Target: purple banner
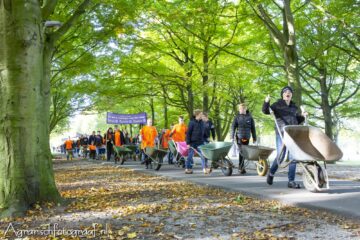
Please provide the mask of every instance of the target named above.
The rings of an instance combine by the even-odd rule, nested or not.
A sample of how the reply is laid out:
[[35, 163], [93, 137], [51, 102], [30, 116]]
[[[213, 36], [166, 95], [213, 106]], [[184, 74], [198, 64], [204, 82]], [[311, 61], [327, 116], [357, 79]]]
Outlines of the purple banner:
[[146, 113], [130, 114], [119, 114], [108, 112], [107, 113], [107, 124], [146, 124], [147, 118], [147, 117]]

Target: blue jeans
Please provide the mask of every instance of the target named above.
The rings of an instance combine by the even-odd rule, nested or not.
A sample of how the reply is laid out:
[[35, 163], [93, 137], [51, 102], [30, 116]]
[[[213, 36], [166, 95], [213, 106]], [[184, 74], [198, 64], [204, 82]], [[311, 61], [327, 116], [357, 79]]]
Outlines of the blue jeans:
[[186, 169], [192, 169], [193, 161], [194, 149], [198, 152], [199, 152], [200, 157], [202, 162], [202, 168], [208, 168], [208, 163], [207, 165], [208, 160], [202, 154], [200, 149], [199, 148], [200, 144], [199, 146], [191, 146], [191, 148], [189, 150], [188, 156], [186, 160], [185, 165]]
[[[278, 168], [278, 162], [280, 162], [280, 163], [284, 160], [285, 156], [286, 148], [284, 148], [284, 152], [283, 152], [282, 156], [278, 156], [281, 154], [282, 146], [282, 140], [277, 130], [276, 133], [276, 141], [277, 155], [275, 160], [274, 160], [270, 169], [270, 173], [273, 175], [275, 174]], [[291, 162], [289, 165], [288, 177], [288, 181], [290, 182], [295, 180], [296, 168], [296, 162], [291, 161], [293, 158], [290, 152], [289, 154], [289, 159]]]

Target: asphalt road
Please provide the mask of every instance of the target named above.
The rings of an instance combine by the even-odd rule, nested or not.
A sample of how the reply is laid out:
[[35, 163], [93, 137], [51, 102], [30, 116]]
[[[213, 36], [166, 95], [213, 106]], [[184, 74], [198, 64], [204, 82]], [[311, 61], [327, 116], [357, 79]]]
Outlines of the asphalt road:
[[[272, 199], [281, 201], [283, 203], [306, 208], [323, 210], [331, 212], [350, 218], [360, 220], [360, 181], [355, 181], [336, 179], [330, 178], [330, 189], [326, 189], [319, 193], [311, 193], [304, 188], [302, 182], [302, 177], [298, 174], [295, 179], [302, 185], [302, 189], [291, 189], [287, 188], [287, 174], [283, 171], [277, 174], [274, 179], [274, 184], [270, 186], [266, 184], [266, 177], [258, 176], [254, 167], [248, 167], [246, 175], [240, 175], [235, 168], [233, 176], [224, 176], [221, 170], [215, 170], [209, 175], [203, 175], [199, 160], [195, 160], [194, 174], [184, 174], [184, 169], [171, 165], [163, 165], [159, 171], [150, 170], [146, 170], [144, 165], [140, 165], [139, 161], [127, 161], [122, 167], [130, 168], [135, 170], [172, 178], [182, 180], [189, 181], [194, 183], [207, 185], [238, 192], [262, 199]], [[106, 164], [114, 164], [112, 163], [103, 163]]]

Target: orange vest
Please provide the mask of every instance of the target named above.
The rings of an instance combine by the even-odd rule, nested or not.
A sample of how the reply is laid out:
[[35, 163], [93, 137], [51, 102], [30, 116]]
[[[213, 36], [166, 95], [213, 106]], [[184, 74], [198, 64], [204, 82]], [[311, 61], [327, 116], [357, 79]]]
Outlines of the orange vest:
[[185, 124], [175, 124], [171, 132], [173, 133], [172, 135], [172, 139], [176, 142], [184, 142], [186, 137], [187, 127]]
[[140, 130], [140, 134], [142, 138], [141, 147], [141, 149], [145, 149], [147, 147], [154, 147], [155, 145], [155, 138], [158, 136], [156, 128], [153, 126], [145, 126]]
[[116, 131], [115, 134], [115, 146], [121, 146], [122, 144], [121, 139], [121, 135], [120, 131]]
[[73, 144], [72, 140], [66, 140], [65, 142], [66, 150], [72, 150], [72, 144]]
[[171, 132], [169, 129], [166, 129], [164, 134], [162, 136], [162, 147], [166, 149], [168, 148], [168, 142], [170, 138], [170, 136], [169, 136]]

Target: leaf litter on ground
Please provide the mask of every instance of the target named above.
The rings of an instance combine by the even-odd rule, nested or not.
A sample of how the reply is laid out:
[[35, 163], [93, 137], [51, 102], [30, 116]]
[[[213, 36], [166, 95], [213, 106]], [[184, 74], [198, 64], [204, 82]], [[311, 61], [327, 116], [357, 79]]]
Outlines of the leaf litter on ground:
[[67, 204], [62, 205], [51, 203], [36, 203], [27, 213], [25, 217], [2, 219], [0, 226], [0, 239], [11, 239], [22, 234], [29, 239], [208, 239], [312, 239], [316, 238], [347, 239], [355, 239], [360, 238], [360, 227], [359, 222], [342, 218], [325, 212], [310, 210], [284, 205], [277, 201], [256, 199], [234, 192], [224, 191], [218, 188], [214, 188], [142, 173], [123, 168], [116, 168], [110, 165], [104, 165], [83, 160], [68, 162], [59, 160], [54, 162], [55, 175], [57, 186], [63, 198], [67, 200]]

